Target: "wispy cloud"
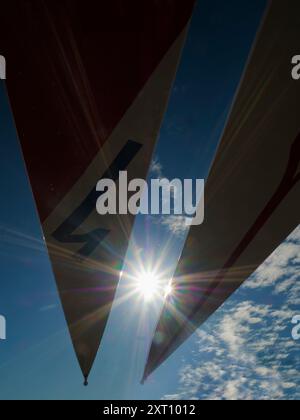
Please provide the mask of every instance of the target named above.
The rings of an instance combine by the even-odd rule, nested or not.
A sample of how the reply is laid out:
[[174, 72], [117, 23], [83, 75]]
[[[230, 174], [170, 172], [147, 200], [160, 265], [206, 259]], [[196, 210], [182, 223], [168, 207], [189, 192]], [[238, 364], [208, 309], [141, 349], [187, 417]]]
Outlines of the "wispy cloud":
[[[156, 224], [159, 224], [166, 228], [170, 233], [179, 238], [183, 238], [187, 232], [190, 226], [186, 223], [187, 217], [180, 215], [161, 215], [152, 219]], [[155, 157], [151, 164], [150, 170], [150, 174], [152, 178], [162, 179], [165, 178], [163, 167], [158, 157]], [[170, 193], [171, 197], [176, 198], [177, 191], [176, 188], [171, 188]]]
[[295, 270], [295, 266], [300, 265], [300, 226], [289, 237], [266, 261], [256, 272], [244, 286], [253, 289], [260, 288], [275, 287], [274, 292], [276, 293], [280, 293], [293, 285], [298, 277], [299, 279], [299, 271]]
[[160, 222], [162, 225], [167, 227], [170, 232], [177, 236], [184, 236], [189, 228], [189, 227], [186, 222], [187, 218], [183, 216], [166, 216], [160, 218]]
[[163, 178], [163, 167], [158, 158], [159, 157], [155, 157], [152, 162], [150, 168], [150, 175], [153, 177], [159, 178], [159, 179]]
[[[299, 249], [300, 229], [297, 229], [288, 239], [269, 259], [231, 300], [226, 303], [198, 332], [196, 336], [194, 359], [192, 363], [184, 366], [181, 370], [178, 390], [172, 395], [165, 396], [166, 399], [219, 399], [232, 400], [273, 399], [300, 399], [300, 371], [299, 344], [293, 341], [291, 335], [291, 320], [299, 304], [300, 289], [299, 282], [300, 263], [299, 258]], [[247, 299], [243, 300], [246, 295]]]

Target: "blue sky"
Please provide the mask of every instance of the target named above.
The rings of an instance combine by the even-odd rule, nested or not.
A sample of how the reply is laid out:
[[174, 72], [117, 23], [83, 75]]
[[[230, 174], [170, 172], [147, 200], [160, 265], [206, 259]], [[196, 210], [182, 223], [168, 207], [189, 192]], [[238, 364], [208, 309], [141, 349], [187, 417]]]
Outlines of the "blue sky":
[[[89, 388], [83, 388], [81, 374], [71, 345], [42, 236], [41, 230], [24, 167], [2, 80], [0, 90], [1, 191], [2, 197], [0, 209], [0, 313], [7, 318], [7, 341], [0, 342], [0, 399], [119, 399], [206, 398], [299, 398], [300, 380], [299, 343], [291, 340], [292, 316], [300, 312], [299, 261], [300, 230], [296, 231], [254, 276], [186, 343], [142, 386], [140, 382], [153, 330], [161, 308], [157, 302], [146, 304], [138, 295], [119, 304], [126, 291], [126, 278], [121, 281], [117, 297], [91, 377]], [[205, 178], [212, 160], [255, 35], [266, 5], [264, 0], [241, 1], [200, 0], [196, 9], [184, 54], [160, 137], [152, 170], [153, 175], [159, 173], [171, 178]], [[157, 261], [164, 249], [164, 268], [172, 272], [183, 245], [185, 235], [180, 219], [138, 217], [128, 255], [128, 261], [134, 261], [137, 248], [143, 259]]]

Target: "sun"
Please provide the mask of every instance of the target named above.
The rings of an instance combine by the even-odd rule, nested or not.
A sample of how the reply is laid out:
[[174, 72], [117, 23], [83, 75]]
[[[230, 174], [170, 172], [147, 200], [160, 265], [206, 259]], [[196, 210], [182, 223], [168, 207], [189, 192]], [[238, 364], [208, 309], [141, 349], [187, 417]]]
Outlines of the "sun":
[[156, 300], [163, 299], [163, 300], [169, 296], [173, 293], [173, 289], [171, 283], [166, 284], [164, 280], [162, 280], [160, 276], [156, 273], [152, 271], [143, 271], [140, 275], [136, 277], [136, 284], [137, 290], [142, 297], [143, 297], [146, 302], [150, 302]]
[[155, 273], [151, 272], [146, 272], [141, 274], [137, 281], [138, 285], [138, 289], [146, 301], [149, 301], [153, 300], [156, 295], [158, 295], [159, 291], [159, 279], [157, 275]]

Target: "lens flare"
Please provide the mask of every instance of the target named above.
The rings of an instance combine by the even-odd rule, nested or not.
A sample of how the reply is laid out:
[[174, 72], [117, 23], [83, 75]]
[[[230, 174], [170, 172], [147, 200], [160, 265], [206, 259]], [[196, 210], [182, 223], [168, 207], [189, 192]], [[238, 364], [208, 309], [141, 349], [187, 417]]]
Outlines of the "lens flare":
[[159, 282], [158, 278], [155, 274], [150, 272], [146, 272], [141, 275], [138, 279], [138, 288], [141, 294], [142, 294], [146, 301], [151, 301], [159, 292]]
[[166, 285], [164, 290], [165, 294], [165, 298], [166, 298], [171, 295], [173, 294], [173, 288], [171, 283], [170, 282], [167, 286]]

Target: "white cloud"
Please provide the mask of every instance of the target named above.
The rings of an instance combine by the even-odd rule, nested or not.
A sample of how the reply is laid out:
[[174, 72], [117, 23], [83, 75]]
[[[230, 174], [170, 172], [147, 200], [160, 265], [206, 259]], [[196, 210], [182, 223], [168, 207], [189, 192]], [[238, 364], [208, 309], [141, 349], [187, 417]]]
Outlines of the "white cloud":
[[163, 167], [161, 163], [160, 164], [158, 157], [154, 158], [151, 164], [150, 169], [150, 174], [155, 177], [161, 179], [163, 176]]
[[[186, 223], [187, 217], [180, 215], [162, 215], [157, 217], [153, 217], [152, 220], [156, 223], [161, 225], [168, 229], [168, 231], [179, 238], [183, 238], [189, 229], [190, 226]], [[163, 166], [160, 162], [158, 157], [155, 157], [151, 163], [150, 172], [151, 177], [161, 179], [165, 178], [163, 171]], [[170, 190], [171, 197], [176, 198], [177, 194], [176, 188], [172, 187]], [[168, 197], [164, 198], [168, 200]]]
[[[298, 343], [292, 340], [291, 333], [292, 327], [291, 320], [300, 306], [299, 302], [300, 292], [299, 271], [300, 229], [298, 228], [243, 287], [198, 331], [194, 340], [195, 349], [194, 361], [181, 369], [179, 386], [175, 393], [164, 397], [172, 399], [247, 400], [300, 399], [300, 348]], [[246, 295], [247, 301], [242, 300]]]
[[170, 232], [177, 236], [184, 236], [187, 232], [189, 228], [189, 227], [186, 222], [186, 217], [182, 216], [176, 216], [170, 215], [172, 216], [163, 216], [159, 218], [159, 223], [164, 226], [167, 227]]
[[245, 287], [252, 289], [270, 287], [275, 286], [274, 293], [279, 293], [291, 287], [299, 277], [299, 270], [295, 270], [295, 266], [300, 265], [300, 254], [299, 250], [300, 240], [300, 227], [298, 227], [289, 237], [266, 261], [245, 284]]

